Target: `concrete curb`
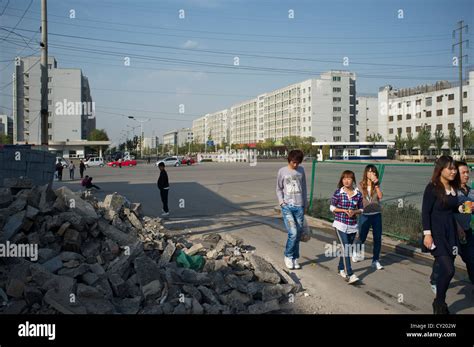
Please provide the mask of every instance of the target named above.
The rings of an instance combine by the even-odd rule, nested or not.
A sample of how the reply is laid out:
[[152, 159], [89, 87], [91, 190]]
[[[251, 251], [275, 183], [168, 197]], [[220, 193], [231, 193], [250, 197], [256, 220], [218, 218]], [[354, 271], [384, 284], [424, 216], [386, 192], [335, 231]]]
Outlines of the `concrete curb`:
[[[435, 259], [428, 253], [423, 253], [420, 248], [414, 247], [406, 244], [402, 241], [394, 239], [387, 235], [383, 235], [382, 242], [382, 251], [386, 253], [390, 252], [421, 260], [433, 261]], [[334, 228], [330, 222], [307, 215], [305, 215], [309, 226], [325, 233], [335, 236]], [[466, 267], [460, 256], [457, 256], [455, 262], [455, 269], [467, 275]], [[373, 239], [370, 232], [365, 243], [373, 247]], [[281, 210], [279, 206], [275, 206], [274, 211], [281, 215]]]

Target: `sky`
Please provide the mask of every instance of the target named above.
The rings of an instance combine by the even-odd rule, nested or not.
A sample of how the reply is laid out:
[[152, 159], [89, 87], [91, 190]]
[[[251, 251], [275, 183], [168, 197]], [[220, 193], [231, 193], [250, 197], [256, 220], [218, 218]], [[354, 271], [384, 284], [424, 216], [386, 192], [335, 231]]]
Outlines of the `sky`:
[[[138, 122], [127, 118], [131, 116], [143, 121], [145, 137], [157, 136], [174, 129], [192, 126], [192, 120], [286, 85], [318, 76], [328, 70], [346, 70], [356, 73], [357, 95], [376, 95], [380, 87], [390, 84], [395, 88], [411, 87], [443, 80], [458, 80], [458, 69], [452, 65], [453, 56], [452, 45], [458, 39], [451, 35], [461, 19], [470, 27], [469, 34], [463, 32], [464, 38], [471, 40], [471, 48], [464, 47], [464, 52], [473, 58], [474, 1], [470, 0], [257, 0], [48, 0], [49, 55], [55, 57], [60, 68], [80, 68], [88, 78], [96, 110], [97, 128], [105, 129], [114, 143], [123, 142], [127, 135], [139, 134]], [[40, 0], [0, 0], [0, 113], [12, 114], [11, 80], [14, 56], [39, 56]]]

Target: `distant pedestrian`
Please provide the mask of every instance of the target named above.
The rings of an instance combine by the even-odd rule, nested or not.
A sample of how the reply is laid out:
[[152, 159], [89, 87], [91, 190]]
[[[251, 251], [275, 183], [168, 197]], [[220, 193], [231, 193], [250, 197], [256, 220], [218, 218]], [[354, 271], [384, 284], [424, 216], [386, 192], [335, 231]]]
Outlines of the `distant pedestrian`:
[[71, 161], [68, 167], [69, 169], [70, 179], [73, 180], [74, 180], [75, 168], [75, 164]]
[[301, 267], [298, 262], [299, 255], [299, 245], [303, 229], [305, 208], [307, 207], [307, 199], [306, 178], [304, 169], [301, 165], [305, 154], [300, 150], [291, 150], [287, 157], [288, 165], [279, 169], [277, 177], [276, 192], [281, 209], [283, 219], [287, 230], [288, 236], [284, 253], [284, 260], [285, 266], [289, 269], [300, 269]]
[[85, 170], [86, 170], [86, 167], [82, 159], [80, 161], [80, 165], [79, 167], [81, 179], [83, 179], [83, 175]]
[[358, 230], [357, 219], [357, 214], [363, 213], [363, 197], [356, 185], [356, 181], [354, 172], [347, 170], [342, 173], [338, 184], [338, 188], [334, 193], [331, 200], [330, 211], [335, 214], [333, 226], [336, 230], [337, 237], [341, 245], [342, 252], [338, 267], [339, 274], [351, 284], [360, 280], [353, 272], [350, 259], [352, 254], [354, 240]]
[[119, 168], [122, 168], [122, 158], [119, 158], [118, 163]]
[[373, 239], [373, 249], [372, 266], [378, 270], [384, 269], [382, 265], [381, 265], [379, 260], [381, 248], [382, 232], [382, 210], [380, 202], [383, 196], [379, 182], [379, 175], [376, 166], [372, 165], [366, 165], [364, 172], [363, 177], [359, 185], [359, 189], [363, 197], [363, 208], [364, 210], [359, 219], [359, 236], [355, 243], [357, 252], [352, 256], [352, 261], [357, 262], [363, 260], [364, 256], [361, 252], [361, 245], [365, 243], [370, 227], [372, 227]]
[[160, 171], [160, 175], [158, 181], [157, 180], [157, 185], [160, 191], [160, 196], [162, 201], [163, 207], [163, 211], [162, 216], [169, 216], [168, 200], [169, 186], [169, 182], [167, 173], [165, 169], [165, 166], [163, 162], [160, 162], [158, 166]]
[[58, 177], [58, 181], [62, 181], [62, 177], [63, 169], [64, 169], [62, 164], [60, 163], [62, 162], [58, 162], [56, 165], [56, 169]]
[[457, 230], [457, 227], [454, 215], [459, 212], [458, 207], [460, 206], [455, 188], [455, 179], [457, 170], [452, 157], [442, 155], [436, 162], [431, 181], [426, 187], [423, 195], [422, 208], [423, 244], [423, 251], [431, 253], [434, 257], [433, 269], [431, 279], [435, 281], [436, 289], [436, 296], [432, 304], [434, 314], [450, 314], [446, 302], [446, 294], [450, 283], [455, 273], [454, 261], [460, 247]]
[[151, 160], [151, 159], [149, 156], [147, 159], [147, 164], [150, 164]]

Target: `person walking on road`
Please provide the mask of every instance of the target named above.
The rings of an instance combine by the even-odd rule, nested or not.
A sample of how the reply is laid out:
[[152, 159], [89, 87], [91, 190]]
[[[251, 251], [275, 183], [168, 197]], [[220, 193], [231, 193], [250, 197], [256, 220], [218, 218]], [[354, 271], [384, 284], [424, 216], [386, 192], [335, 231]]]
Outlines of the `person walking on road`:
[[376, 166], [372, 165], [367, 165], [365, 168], [362, 180], [359, 184], [359, 189], [363, 197], [363, 210], [364, 210], [359, 219], [359, 235], [355, 242], [356, 247], [356, 251], [352, 257], [352, 261], [356, 262], [364, 260], [364, 255], [361, 251], [362, 247], [366, 240], [370, 227], [372, 227], [373, 237], [373, 248], [372, 267], [378, 270], [384, 269], [379, 260], [382, 241], [382, 210], [380, 202], [383, 196], [379, 182], [379, 175]]
[[459, 242], [456, 223], [454, 215], [459, 212], [459, 207], [463, 208], [459, 203], [454, 184], [457, 170], [452, 157], [444, 155], [437, 159], [430, 183], [426, 187], [423, 196], [422, 209], [423, 243], [422, 248], [424, 252], [430, 252], [435, 258], [432, 271], [431, 280], [435, 281], [436, 289], [436, 296], [432, 304], [434, 314], [450, 314], [446, 302], [446, 294], [450, 283], [455, 273], [454, 260], [459, 251]]
[[58, 177], [58, 181], [62, 181], [62, 175], [64, 167], [63, 166], [60, 161], [56, 165], [56, 169]]
[[160, 174], [159, 178], [157, 182], [158, 189], [160, 190], [160, 195], [163, 206], [163, 211], [162, 216], [164, 217], [169, 216], [168, 200], [169, 186], [168, 176], [166, 171], [165, 168], [165, 164], [161, 161], [158, 166], [160, 171]]
[[86, 169], [86, 167], [82, 159], [81, 158], [79, 167], [81, 179], [83, 179], [84, 172]]
[[69, 169], [70, 179], [73, 180], [74, 180], [75, 169], [75, 165], [74, 165], [73, 161], [71, 161], [68, 167]]
[[338, 188], [334, 193], [331, 200], [330, 210], [334, 215], [333, 227], [334, 227], [340, 244], [342, 253], [340, 257], [338, 268], [339, 274], [351, 284], [355, 283], [360, 280], [352, 271], [350, 259], [352, 254], [353, 244], [358, 228], [357, 219], [357, 215], [363, 213], [363, 197], [356, 185], [356, 180], [354, 172], [347, 170], [342, 173], [338, 184]]
[[300, 150], [291, 150], [287, 159], [288, 165], [279, 169], [277, 177], [276, 193], [281, 209], [283, 219], [288, 233], [288, 237], [284, 253], [284, 260], [285, 266], [289, 269], [300, 269], [301, 267], [298, 262], [299, 255], [299, 245], [304, 223], [304, 215], [307, 204], [307, 199], [306, 178], [304, 169], [301, 165], [305, 154]]
[[122, 158], [119, 158], [118, 163], [119, 168], [122, 168]]

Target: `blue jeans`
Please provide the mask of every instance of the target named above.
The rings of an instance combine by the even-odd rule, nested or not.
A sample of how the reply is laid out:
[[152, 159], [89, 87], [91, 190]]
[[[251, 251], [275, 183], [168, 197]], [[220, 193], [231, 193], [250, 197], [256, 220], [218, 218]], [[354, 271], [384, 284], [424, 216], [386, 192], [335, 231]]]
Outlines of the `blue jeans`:
[[300, 238], [302, 233], [304, 220], [304, 208], [301, 206], [297, 206], [284, 204], [281, 208], [283, 219], [288, 233], [288, 237], [285, 249], [284, 255], [289, 258], [294, 259], [299, 259], [299, 246]]
[[372, 226], [373, 234], [373, 256], [372, 261], [378, 261], [380, 256], [381, 247], [382, 231], [382, 219], [381, 212], [373, 215], [367, 215], [361, 214], [359, 221], [360, 226], [359, 233], [359, 237], [356, 243], [361, 244], [365, 243], [370, 227]]
[[340, 231], [336, 229], [337, 236], [340, 243], [342, 247], [343, 254], [341, 255], [338, 267], [338, 271], [344, 270], [347, 276], [351, 276], [353, 273], [350, 260], [352, 253], [352, 249], [351, 245], [353, 244], [356, 234], [357, 233], [350, 233], [350, 234]]

